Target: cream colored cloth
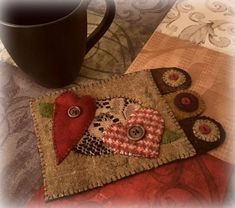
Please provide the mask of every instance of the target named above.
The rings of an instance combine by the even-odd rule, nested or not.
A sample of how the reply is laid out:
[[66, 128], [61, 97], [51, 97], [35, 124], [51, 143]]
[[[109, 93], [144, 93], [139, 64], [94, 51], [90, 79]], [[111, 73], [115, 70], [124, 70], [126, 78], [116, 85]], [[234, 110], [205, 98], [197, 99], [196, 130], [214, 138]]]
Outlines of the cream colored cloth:
[[192, 42], [211, 49], [228, 54], [234, 56], [235, 48], [235, 0], [177, 0], [176, 2], [157, 29], [157, 31], [168, 35], [173, 37], [177, 37], [183, 40], [188, 40]]
[[0, 61], [2, 61], [13, 65], [16, 66], [15, 62], [14, 62], [10, 56], [7, 51], [4, 47], [4, 46], [0, 40]]

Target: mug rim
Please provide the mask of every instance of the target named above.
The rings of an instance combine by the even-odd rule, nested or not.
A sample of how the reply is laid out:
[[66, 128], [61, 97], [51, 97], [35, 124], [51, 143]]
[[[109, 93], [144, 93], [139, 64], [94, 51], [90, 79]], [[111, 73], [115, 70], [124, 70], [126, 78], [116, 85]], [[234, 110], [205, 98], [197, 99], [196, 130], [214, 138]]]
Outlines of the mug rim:
[[72, 15], [79, 9], [82, 4], [84, 0], [80, 0], [79, 4], [69, 13], [66, 15], [55, 20], [43, 23], [37, 24], [23, 25], [10, 23], [2, 20], [0, 20], [0, 24], [6, 26], [18, 28], [33, 28], [47, 26], [55, 23], [60, 22], [64, 20], [68, 17]]

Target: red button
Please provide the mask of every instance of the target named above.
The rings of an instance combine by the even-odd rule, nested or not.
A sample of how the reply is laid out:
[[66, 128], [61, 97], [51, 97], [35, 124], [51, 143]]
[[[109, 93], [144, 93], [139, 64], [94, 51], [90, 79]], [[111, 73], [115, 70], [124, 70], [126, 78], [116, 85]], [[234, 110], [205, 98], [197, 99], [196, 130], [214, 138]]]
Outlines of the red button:
[[207, 124], [201, 124], [203, 125], [199, 126], [199, 129], [202, 134], [209, 134], [211, 131], [210, 125], [209, 127]]
[[183, 97], [182, 99], [181, 97], [181, 102], [183, 105], [187, 105], [191, 104], [191, 99], [187, 97]]
[[73, 106], [69, 108], [68, 111], [68, 116], [72, 118], [76, 118], [76, 117], [80, 116], [81, 112], [81, 109], [77, 106]]
[[171, 80], [174, 80], [175, 81], [179, 79], [179, 75], [175, 73], [171, 74], [170, 74], [168, 78]]

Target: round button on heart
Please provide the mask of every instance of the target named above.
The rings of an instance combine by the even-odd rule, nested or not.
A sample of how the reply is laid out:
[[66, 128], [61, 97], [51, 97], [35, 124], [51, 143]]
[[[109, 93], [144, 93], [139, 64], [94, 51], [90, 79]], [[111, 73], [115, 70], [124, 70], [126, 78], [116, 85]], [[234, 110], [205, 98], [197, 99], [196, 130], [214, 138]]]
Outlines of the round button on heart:
[[72, 118], [76, 118], [80, 116], [81, 112], [81, 111], [80, 107], [76, 106], [73, 106], [69, 108], [68, 111], [68, 116]]
[[152, 158], [158, 156], [160, 147], [161, 140], [164, 129], [164, 118], [160, 115], [158, 111], [148, 108], [140, 108], [130, 115], [125, 126], [121, 123], [111, 125], [105, 130], [102, 138], [105, 145], [115, 152], [124, 155], [129, 155], [145, 157]]
[[83, 136], [85, 132], [88, 128], [94, 118], [96, 110], [96, 100], [90, 96], [84, 96], [80, 97], [71, 91], [67, 91], [58, 96], [55, 101], [55, 104], [53, 120], [53, 138], [56, 156], [58, 164], [61, 163]]
[[139, 140], [143, 138], [145, 134], [145, 130], [143, 126], [139, 125], [135, 125], [131, 126], [129, 129], [128, 127], [127, 135], [130, 140], [138, 141]]

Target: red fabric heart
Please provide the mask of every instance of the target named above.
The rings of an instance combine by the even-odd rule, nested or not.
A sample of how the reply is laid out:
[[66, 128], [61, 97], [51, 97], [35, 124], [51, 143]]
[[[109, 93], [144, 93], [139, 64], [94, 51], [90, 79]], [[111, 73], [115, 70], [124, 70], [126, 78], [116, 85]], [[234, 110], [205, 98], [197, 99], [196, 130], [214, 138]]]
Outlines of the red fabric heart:
[[[161, 137], [163, 133], [164, 127], [164, 121], [160, 114], [155, 110], [147, 108], [141, 108], [136, 111], [132, 114], [130, 116], [128, 120], [126, 125], [120, 124], [114, 124], [107, 128], [104, 133], [103, 140], [106, 145], [115, 152], [120, 154], [147, 157], [154, 157], [158, 156], [160, 147]], [[132, 126], [140, 126], [144, 128], [145, 132], [144, 136], [140, 140], [136, 141], [131, 140], [129, 131]]]
[[[96, 100], [89, 96], [84, 96], [80, 98], [72, 92], [64, 92], [60, 96], [56, 98], [55, 103], [55, 107], [53, 121], [53, 138], [56, 155], [57, 160], [58, 164], [62, 162], [72, 149], [82, 137], [86, 130], [87, 130], [95, 115], [96, 107]], [[75, 117], [69, 117], [68, 110], [74, 106], [79, 107], [81, 111], [79, 116]]]

